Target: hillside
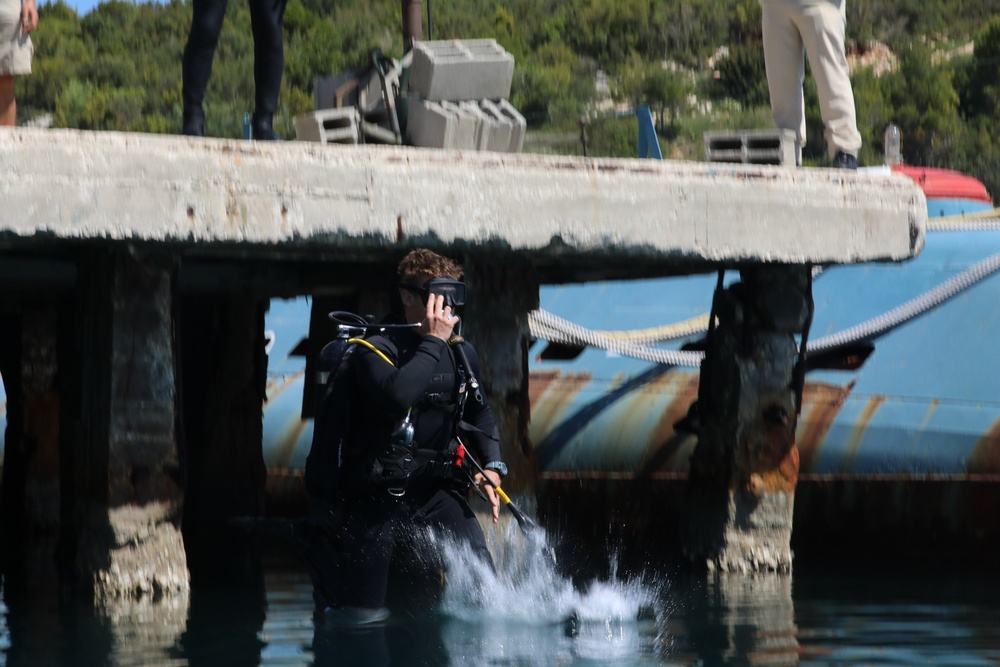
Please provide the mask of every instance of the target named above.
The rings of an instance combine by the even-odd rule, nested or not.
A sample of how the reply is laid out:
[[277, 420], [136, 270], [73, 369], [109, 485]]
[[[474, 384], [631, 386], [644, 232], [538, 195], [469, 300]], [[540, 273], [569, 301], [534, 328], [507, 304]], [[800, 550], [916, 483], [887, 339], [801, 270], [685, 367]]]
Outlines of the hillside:
[[[512, 100], [529, 121], [531, 133], [525, 150], [581, 153], [580, 122], [585, 118], [588, 155], [632, 155], [636, 145], [636, 122], [612, 110], [646, 102], [655, 109], [665, 155], [698, 160], [704, 130], [770, 126], [760, 38], [760, 10], [756, 0], [438, 0], [432, 4], [434, 39], [494, 37], [517, 59]], [[1000, 110], [1000, 0], [855, 1], [848, 3], [849, 45], [857, 66], [853, 78], [864, 146], [861, 163], [881, 164], [881, 134], [890, 121], [902, 127], [906, 162], [959, 169], [983, 179], [996, 197], [1000, 191]], [[116, 1], [104, 3], [83, 18], [61, 2], [40, 7], [41, 23], [33, 37], [36, 51], [33, 75], [16, 79], [20, 123], [49, 115], [54, 126], [172, 133], [180, 129], [181, 56], [191, 18], [191, 3], [138, 4]], [[285, 19], [286, 63], [277, 128], [285, 137], [294, 137], [290, 118], [311, 109], [314, 77], [362, 67], [376, 48], [393, 57], [401, 56], [400, 4], [395, 0], [289, 0]], [[253, 106], [252, 40], [246, 3], [231, 2], [206, 99], [209, 135], [240, 137], [243, 114]], [[805, 151], [806, 163], [822, 164], [826, 157], [813, 84], [807, 80], [810, 142]]]

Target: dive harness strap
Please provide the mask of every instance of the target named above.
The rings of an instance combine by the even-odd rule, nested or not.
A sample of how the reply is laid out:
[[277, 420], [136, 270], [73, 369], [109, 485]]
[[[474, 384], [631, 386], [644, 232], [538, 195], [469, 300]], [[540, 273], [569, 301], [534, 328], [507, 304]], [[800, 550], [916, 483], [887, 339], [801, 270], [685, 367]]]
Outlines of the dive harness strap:
[[[407, 484], [416, 479], [441, 479], [450, 480], [466, 487], [471, 484], [470, 474], [463, 469], [465, 448], [460, 445], [443, 451], [415, 447], [412, 440], [413, 428], [410, 422], [411, 408], [404, 419], [396, 428], [388, 448], [376, 457], [368, 481], [379, 487], [384, 487], [389, 494], [395, 497], [405, 496]], [[396, 366], [385, 353], [369, 341], [361, 338], [351, 338], [349, 343], [362, 345], [391, 365]], [[437, 395], [421, 399], [421, 404], [455, 409], [454, 404], [446, 404]], [[457, 408], [460, 416], [465, 401], [461, 399]], [[407, 437], [397, 437], [404, 432]]]
[[463, 486], [470, 484], [469, 474], [461, 468], [464, 462], [464, 449], [459, 457], [459, 448], [447, 451], [424, 449], [394, 445], [376, 459], [371, 476], [371, 482], [386, 489], [389, 494], [396, 497], [405, 496], [407, 484], [419, 479], [441, 479], [454, 481]]

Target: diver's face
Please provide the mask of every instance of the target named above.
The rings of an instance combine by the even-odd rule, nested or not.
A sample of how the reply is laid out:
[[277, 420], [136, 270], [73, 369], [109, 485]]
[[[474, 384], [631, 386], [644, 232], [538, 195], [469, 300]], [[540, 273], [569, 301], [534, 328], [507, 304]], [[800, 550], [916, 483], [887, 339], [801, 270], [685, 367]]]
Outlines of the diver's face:
[[[408, 324], [417, 324], [424, 320], [426, 312], [426, 297], [412, 286], [407, 285], [399, 288], [400, 297], [404, 308], [404, 315]], [[419, 286], [421, 289], [424, 285]]]

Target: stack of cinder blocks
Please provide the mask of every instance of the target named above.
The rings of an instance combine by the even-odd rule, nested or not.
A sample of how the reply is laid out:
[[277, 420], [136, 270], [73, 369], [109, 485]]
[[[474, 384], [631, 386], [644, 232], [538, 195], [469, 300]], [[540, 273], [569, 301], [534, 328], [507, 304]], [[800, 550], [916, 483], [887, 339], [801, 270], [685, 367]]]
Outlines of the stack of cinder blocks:
[[468, 150], [483, 150], [501, 152], [521, 152], [526, 128], [525, 118], [508, 102], [514, 67], [514, 57], [492, 39], [467, 40], [418, 42], [414, 44], [409, 79], [409, 98], [406, 137], [408, 142], [416, 146]]
[[797, 148], [794, 131], [789, 130], [765, 129], [723, 132], [708, 132], [704, 133], [705, 149], [705, 159], [709, 162], [719, 162], [778, 165], [793, 167], [797, 165]]

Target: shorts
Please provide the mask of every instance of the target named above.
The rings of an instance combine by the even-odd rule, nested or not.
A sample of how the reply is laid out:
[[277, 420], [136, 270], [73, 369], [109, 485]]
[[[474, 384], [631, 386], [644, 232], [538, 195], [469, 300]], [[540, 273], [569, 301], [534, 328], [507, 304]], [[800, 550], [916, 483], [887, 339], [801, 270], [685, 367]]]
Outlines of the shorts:
[[22, 34], [21, 24], [19, 20], [12, 22], [4, 18], [0, 23], [0, 76], [25, 75], [30, 74], [33, 52], [33, 47], [29, 36]]

